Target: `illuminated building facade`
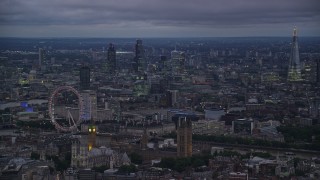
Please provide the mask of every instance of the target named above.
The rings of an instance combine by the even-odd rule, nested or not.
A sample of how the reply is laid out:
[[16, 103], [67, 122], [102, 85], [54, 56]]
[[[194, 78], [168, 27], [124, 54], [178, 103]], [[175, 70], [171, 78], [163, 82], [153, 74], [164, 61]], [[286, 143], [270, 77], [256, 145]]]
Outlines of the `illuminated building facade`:
[[[104, 140], [107, 138], [103, 136], [97, 139], [96, 145], [90, 143], [91, 139], [90, 135], [96, 135], [97, 130], [95, 126], [89, 125], [88, 128], [88, 135], [75, 135], [72, 141], [71, 156], [71, 167], [80, 168], [90, 168], [102, 166], [106, 166], [109, 168], [119, 167], [123, 165], [127, 165], [131, 163], [130, 159], [126, 153], [122, 153], [115, 151], [110, 148], [106, 147], [107, 143], [99, 143], [99, 139]], [[102, 145], [103, 146], [99, 146], [99, 144]]]
[[89, 125], [88, 128], [88, 149], [89, 151], [94, 147], [96, 146], [96, 132], [97, 130], [96, 126], [92, 125]]
[[88, 146], [86, 143], [86, 138], [83, 137], [79, 137], [75, 139], [72, 140], [72, 144], [71, 155], [72, 153], [71, 165], [72, 167], [81, 168], [89, 168], [101, 166], [108, 166], [108, 167], [112, 166], [113, 161], [113, 157], [114, 151], [109, 148], [107, 148], [103, 146], [98, 148], [94, 147], [90, 147], [89, 143], [90, 139], [90, 134], [87, 138], [88, 138]]
[[293, 38], [291, 48], [290, 58], [289, 60], [288, 77], [288, 81], [298, 81], [302, 80], [301, 75], [301, 70], [299, 54], [299, 50], [297, 38], [297, 30], [298, 29], [294, 28], [293, 33]]

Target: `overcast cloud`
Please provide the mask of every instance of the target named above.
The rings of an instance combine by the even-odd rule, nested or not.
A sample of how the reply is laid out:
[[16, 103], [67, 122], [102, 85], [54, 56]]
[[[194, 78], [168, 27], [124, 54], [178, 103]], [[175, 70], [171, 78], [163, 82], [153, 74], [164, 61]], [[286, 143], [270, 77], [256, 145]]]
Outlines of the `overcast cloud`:
[[301, 35], [310, 36], [320, 36], [320, 0], [0, 0], [0, 36], [21, 37], [136, 37], [197, 37], [210, 36], [214, 37], [225, 36], [288, 36], [293, 26], [297, 26]]

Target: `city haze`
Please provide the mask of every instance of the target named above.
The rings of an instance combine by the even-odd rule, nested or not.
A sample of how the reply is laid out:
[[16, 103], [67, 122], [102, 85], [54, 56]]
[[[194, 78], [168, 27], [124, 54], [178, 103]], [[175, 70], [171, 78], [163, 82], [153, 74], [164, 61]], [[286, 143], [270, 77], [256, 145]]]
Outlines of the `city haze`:
[[79, 0], [64, 1], [60, 0], [51, 1], [31, 0], [27, 1], [17, 0], [4, 0], [0, 2], [0, 36], [5, 37], [135, 37], [237, 37], [260, 36], [287, 36], [294, 26], [298, 26], [298, 32], [300, 36], [320, 36], [320, 3], [316, 0], [284, 0], [280, 1], [272, 0], [268, 1], [260, 0], [230, 0], [226, 1], [218, 0], [202, 0], [198, 1], [188, 0], [176, 0], [172, 1], [166, 0], [137, 0], [133, 1], [129, 0], [112, 0], [108, 1], [98, 0], [91, 1]]

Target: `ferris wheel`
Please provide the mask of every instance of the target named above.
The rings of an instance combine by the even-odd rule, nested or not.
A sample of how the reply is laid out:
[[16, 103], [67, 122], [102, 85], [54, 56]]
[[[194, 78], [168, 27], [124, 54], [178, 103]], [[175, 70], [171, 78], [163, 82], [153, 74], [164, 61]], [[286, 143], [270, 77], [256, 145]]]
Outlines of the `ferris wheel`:
[[[77, 125], [81, 122], [83, 114], [83, 101], [82, 97], [75, 88], [74, 88], [70, 86], [61, 86], [54, 90], [50, 98], [48, 103], [49, 105], [48, 110], [49, 108], [49, 114], [51, 121], [55, 126], [55, 127], [58, 131], [67, 132], [71, 132], [76, 131], [78, 130]], [[58, 103], [59, 105], [58, 99], [61, 98], [63, 93], [69, 93], [69, 96], [73, 95], [74, 96], [73, 101], [71, 99], [71, 102], [75, 104], [79, 110], [79, 115], [77, 119], [74, 119], [71, 112], [70, 113], [70, 108], [64, 107], [62, 107], [66, 109], [66, 117], [64, 122], [59, 122], [59, 118], [57, 117], [57, 113], [55, 112], [55, 108]], [[76, 102], [75, 98], [76, 99], [78, 100]]]

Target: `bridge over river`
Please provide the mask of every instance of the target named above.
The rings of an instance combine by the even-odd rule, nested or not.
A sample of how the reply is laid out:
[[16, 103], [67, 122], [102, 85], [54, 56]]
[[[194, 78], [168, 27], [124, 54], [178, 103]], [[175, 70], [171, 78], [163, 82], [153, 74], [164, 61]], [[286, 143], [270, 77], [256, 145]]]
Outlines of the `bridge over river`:
[[280, 155], [290, 154], [300, 158], [307, 159], [309, 159], [313, 157], [317, 157], [320, 158], [320, 151], [308, 150], [300, 149], [286, 148], [266, 147], [258, 146], [246, 145], [236, 144], [218, 143], [214, 142], [198, 141], [193, 141], [193, 149], [202, 151], [203, 150], [211, 150], [211, 147], [220, 147], [234, 151], [236, 151], [242, 154], [245, 154], [249, 152], [265, 152], [269, 153], [274, 156]]

